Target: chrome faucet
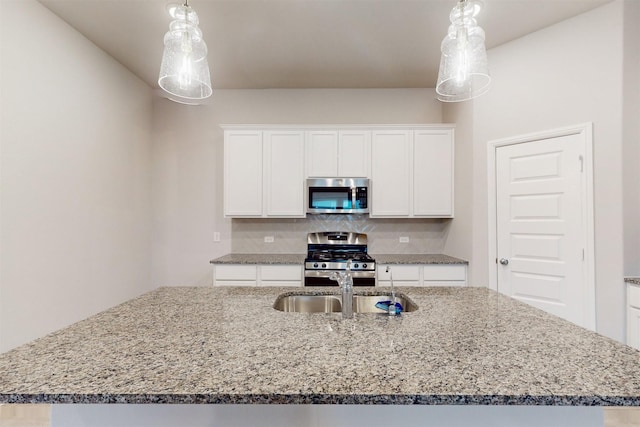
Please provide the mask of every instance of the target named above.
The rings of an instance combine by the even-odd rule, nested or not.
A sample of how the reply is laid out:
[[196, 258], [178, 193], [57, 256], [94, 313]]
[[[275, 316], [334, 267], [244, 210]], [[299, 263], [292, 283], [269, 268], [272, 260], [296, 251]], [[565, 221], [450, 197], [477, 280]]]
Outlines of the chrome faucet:
[[395, 316], [397, 314], [396, 307], [396, 302], [394, 286], [392, 273], [391, 269], [388, 265], [386, 268], [386, 272], [389, 273], [390, 282], [391, 290], [391, 299], [388, 310], [388, 314], [391, 316]]
[[351, 265], [352, 261], [350, 258], [347, 262], [346, 272], [333, 272], [330, 277], [331, 280], [337, 281], [340, 287], [342, 300], [341, 309], [342, 307], [342, 319], [348, 319], [353, 318], [353, 279], [351, 273]]

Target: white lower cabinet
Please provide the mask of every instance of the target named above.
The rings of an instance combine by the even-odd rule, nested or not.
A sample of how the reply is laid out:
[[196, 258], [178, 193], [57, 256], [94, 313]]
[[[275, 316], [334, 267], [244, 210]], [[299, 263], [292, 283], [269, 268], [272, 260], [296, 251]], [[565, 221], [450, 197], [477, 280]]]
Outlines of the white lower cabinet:
[[631, 284], [627, 284], [627, 344], [632, 347], [640, 350], [640, 286]]
[[[389, 264], [378, 264], [377, 269], [377, 286], [390, 286], [390, 280], [392, 274], [394, 286], [467, 286], [467, 281], [466, 277], [467, 271], [467, 267], [463, 264], [439, 264], [417, 265]], [[387, 266], [391, 271], [387, 272]]]
[[303, 273], [301, 265], [271, 265], [223, 264], [215, 264], [213, 268], [213, 286], [303, 286]]

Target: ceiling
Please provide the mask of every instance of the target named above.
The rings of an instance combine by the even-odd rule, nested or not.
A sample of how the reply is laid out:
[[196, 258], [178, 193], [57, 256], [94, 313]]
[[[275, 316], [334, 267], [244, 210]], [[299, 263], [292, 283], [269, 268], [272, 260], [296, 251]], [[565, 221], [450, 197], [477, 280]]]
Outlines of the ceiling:
[[[209, 49], [209, 59], [213, 89], [308, 88], [434, 88], [436, 82], [440, 56], [439, 47], [449, 24], [448, 15], [456, 0], [190, 0], [190, 4], [200, 17], [200, 25]], [[180, 0], [38, 0], [44, 5], [150, 85], [156, 88], [163, 47], [163, 37], [171, 21], [164, 6]], [[478, 18], [479, 25], [485, 30], [487, 48], [494, 47], [599, 6], [613, 0], [484, 0], [484, 7]]]

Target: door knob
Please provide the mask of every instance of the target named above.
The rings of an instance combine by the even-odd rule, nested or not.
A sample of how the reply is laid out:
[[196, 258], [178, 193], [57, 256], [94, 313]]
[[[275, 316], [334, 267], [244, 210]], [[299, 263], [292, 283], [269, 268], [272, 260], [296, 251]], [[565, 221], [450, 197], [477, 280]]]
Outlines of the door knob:
[[509, 260], [505, 258], [502, 258], [499, 260], [500, 264], [504, 265], [508, 265], [509, 264]]

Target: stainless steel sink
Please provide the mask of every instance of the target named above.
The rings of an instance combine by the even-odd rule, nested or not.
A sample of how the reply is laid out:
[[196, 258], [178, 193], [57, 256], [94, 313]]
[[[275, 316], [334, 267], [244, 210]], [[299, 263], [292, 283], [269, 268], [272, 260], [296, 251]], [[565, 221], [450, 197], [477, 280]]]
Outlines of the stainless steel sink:
[[280, 295], [274, 304], [274, 308], [277, 310], [287, 312], [316, 313], [322, 313], [341, 312], [341, 301], [340, 297], [333, 295]]
[[[277, 310], [285, 312], [316, 313], [326, 313], [341, 312], [341, 297], [338, 295], [321, 295], [299, 294], [283, 294], [278, 297], [275, 302], [273, 307]], [[377, 302], [390, 300], [389, 294], [381, 294], [377, 295], [353, 295], [353, 309], [354, 313], [383, 313], [386, 311], [375, 306]], [[405, 295], [398, 293], [395, 300], [402, 305], [405, 312], [411, 312], [417, 310], [418, 306]]]

